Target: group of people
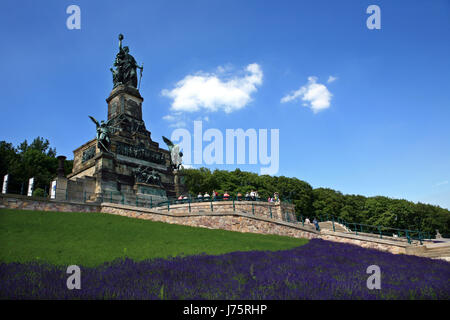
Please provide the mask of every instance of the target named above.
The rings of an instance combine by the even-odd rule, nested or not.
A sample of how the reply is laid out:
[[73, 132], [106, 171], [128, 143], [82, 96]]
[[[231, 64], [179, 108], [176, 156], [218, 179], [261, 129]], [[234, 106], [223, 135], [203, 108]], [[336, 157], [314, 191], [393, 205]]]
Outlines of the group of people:
[[[198, 200], [204, 200], [206, 201], [211, 199], [216, 199], [219, 197], [219, 193], [217, 191], [213, 190], [210, 196], [206, 191], [203, 195], [200, 191], [197, 197]], [[225, 200], [227, 200], [231, 198], [230, 194], [226, 191], [225, 191], [222, 198]]]
[[[197, 196], [197, 201], [206, 201], [222, 199], [223, 200], [232, 200], [233, 196], [226, 190], [221, 197], [216, 190], [213, 190], [210, 195], [208, 192], [199, 192]], [[236, 200], [241, 201], [241, 200], [252, 201], [261, 200], [257, 190], [251, 190], [250, 192], [246, 192], [244, 196], [240, 191], [236, 195]], [[268, 202], [273, 202], [280, 203], [280, 197], [278, 192], [275, 192], [272, 197], [268, 197]], [[187, 200], [191, 197], [184, 195], [180, 195], [177, 200]]]
[[[315, 227], [317, 231], [320, 231], [320, 229], [318, 221], [316, 218], [314, 218], [312, 223]], [[308, 217], [306, 217], [305, 220], [305, 222], [303, 223], [307, 224], [311, 224], [311, 223]]]
[[275, 192], [273, 195], [273, 197], [269, 197], [268, 200], [268, 202], [280, 202], [280, 198], [278, 192]]
[[259, 200], [259, 195], [257, 190], [253, 190], [253, 188], [250, 192], [246, 192], [246, 193], [244, 197], [243, 194], [239, 192], [237, 194], [237, 199], [240, 200], [244, 200], [251, 201]]
[[[252, 191], [246, 193], [244, 197], [242, 193], [238, 192], [236, 196], [237, 200], [259, 200], [259, 195], [257, 190], [250, 190]], [[211, 194], [211, 195], [207, 192], [203, 193], [201, 192], [197, 195], [197, 199], [200, 200], [206, 201], [211, 199], [211, 198], [215, 200], [216, 199], [220, 198], [219, 194], [217, 191], [213, 190]], [[225, 191], [222, 197], [223, 200], [231, 200], [233, 197], [227, 192], [229, 191]]]
[[259, 195], [257, 190], [251, 190], [251, 192], [250, 193], [246, 193], [246, 199], [255, 200], [259, 199]]

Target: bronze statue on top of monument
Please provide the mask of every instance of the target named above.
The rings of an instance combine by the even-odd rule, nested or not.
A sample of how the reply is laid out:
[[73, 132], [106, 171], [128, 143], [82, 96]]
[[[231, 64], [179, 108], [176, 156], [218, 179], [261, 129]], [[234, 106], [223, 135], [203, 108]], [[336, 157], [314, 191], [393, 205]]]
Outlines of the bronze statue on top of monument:
[[119, 51], [116, 56], [115, 60], [114, 65], [117, 69], [110, 68], [113, 76], [113, 80], [114, 88], [121, 84], [138, 88], [138, 84], [136, 68], [140, 68], [140, 80], [142, 77], [143, 65], [139, 66], [133, 56], [129, 54], [129, 50], [128, 46], [122, 47], [122, 41], [124, 37], [121, 33], [119, 36]]

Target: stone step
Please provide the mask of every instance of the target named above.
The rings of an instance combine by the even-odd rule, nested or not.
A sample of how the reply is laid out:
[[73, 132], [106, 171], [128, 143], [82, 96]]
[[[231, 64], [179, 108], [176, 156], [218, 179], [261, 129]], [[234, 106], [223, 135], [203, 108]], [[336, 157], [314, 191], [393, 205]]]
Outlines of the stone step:
[[[319, 225], [321, 229], [323, 229], [333, 231], [333, 223], [329, 221], [324, 221], [326, 222], [319, 222]], [[336, 233], [337, 232], [348, 232], [348, 231], [345, 227], [340, 224], [335, 222], [334, 225]]]
[[448, 252], [444, 253], [436, 253], [430, 252], [426, 252], [419, 255], [423, 257], [436, 258], [445, 257], [450, 256], [450, 254]]

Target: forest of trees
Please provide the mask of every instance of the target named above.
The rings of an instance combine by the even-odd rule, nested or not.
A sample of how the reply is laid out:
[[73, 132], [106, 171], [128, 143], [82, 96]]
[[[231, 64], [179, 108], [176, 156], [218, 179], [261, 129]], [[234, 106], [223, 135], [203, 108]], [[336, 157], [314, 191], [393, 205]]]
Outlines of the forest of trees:
[[[369, 197], [358, 195], [345, 195], [340, 192], [327, 188], [313, 188], [307, 182], [294, 178], [271, 176], [242, 171], [238, 169], [233, 171], [217, 170], [211, 171], [206, 168], [183, 170], [184, 180], [191, 195], [195, 197], [200, 192], [210, 192], [214, 190], [222, 194], [226, 191], [232, 195], [257, 190], [262, 200], [272, 196], [274, 192], [278, 192], [282, 200], [290, 201], [295, 204], [297, 214], [305, 217], [326, 216], [340, 218], [350, 222], [404, 229], [418, 230], [434, 234], [437, 228], [444, 237], [450, 237], [450, 211], [437, 206], [390, 198], [381, 196]], [[4, 141], [0, 141], [0, 177], [10, 173], [9, 193], [26, 193], [29, 178], [35, 177], [35, 195], [43, 195], [47, 191], [51, 180], [55, 177], [58, 164], [56, 157], [56, 150], [51, 148], [48, 140], [38, 137], [30, 145], [26, 140], [16, 147]], [[65, 164], [66, 175], [72, 171], [73, 160], [68, 160]]]

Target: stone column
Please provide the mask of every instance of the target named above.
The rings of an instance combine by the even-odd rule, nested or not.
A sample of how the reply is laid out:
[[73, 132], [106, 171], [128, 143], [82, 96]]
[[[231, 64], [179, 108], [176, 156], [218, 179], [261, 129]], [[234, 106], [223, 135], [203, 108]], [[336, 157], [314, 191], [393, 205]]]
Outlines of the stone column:
[[276, 213], [276, 217], [281, 220], [285, 220], [282, 213], [283, 213], [282, 210], [281, 201], [277, 202], [276, 201], [274, 208], [273, 208]]
[[63, 201], [68, 200], [67, 189], [68, 182], [66, 181], [69, 180], [65, 177], [64, 168], [64, 162], [66, 158], [65, 156], [59, 156], [57, 157], [58, 161], [58, 165], [56, 181], [56, 185], [55, 200]]
[[177, 169], [175, 169], [174, 172], [174, 179], [175, 189], [176, 197], [177, 199], [180, 195], [180, 187], [179, 178], [179, 174]]
[[58, 161], [58, 166], [57, 173], [58, 177], [65, 177], [64, 162], [66, 159], [66, 157], [64, 156], [59, 156], [57, 157]]

